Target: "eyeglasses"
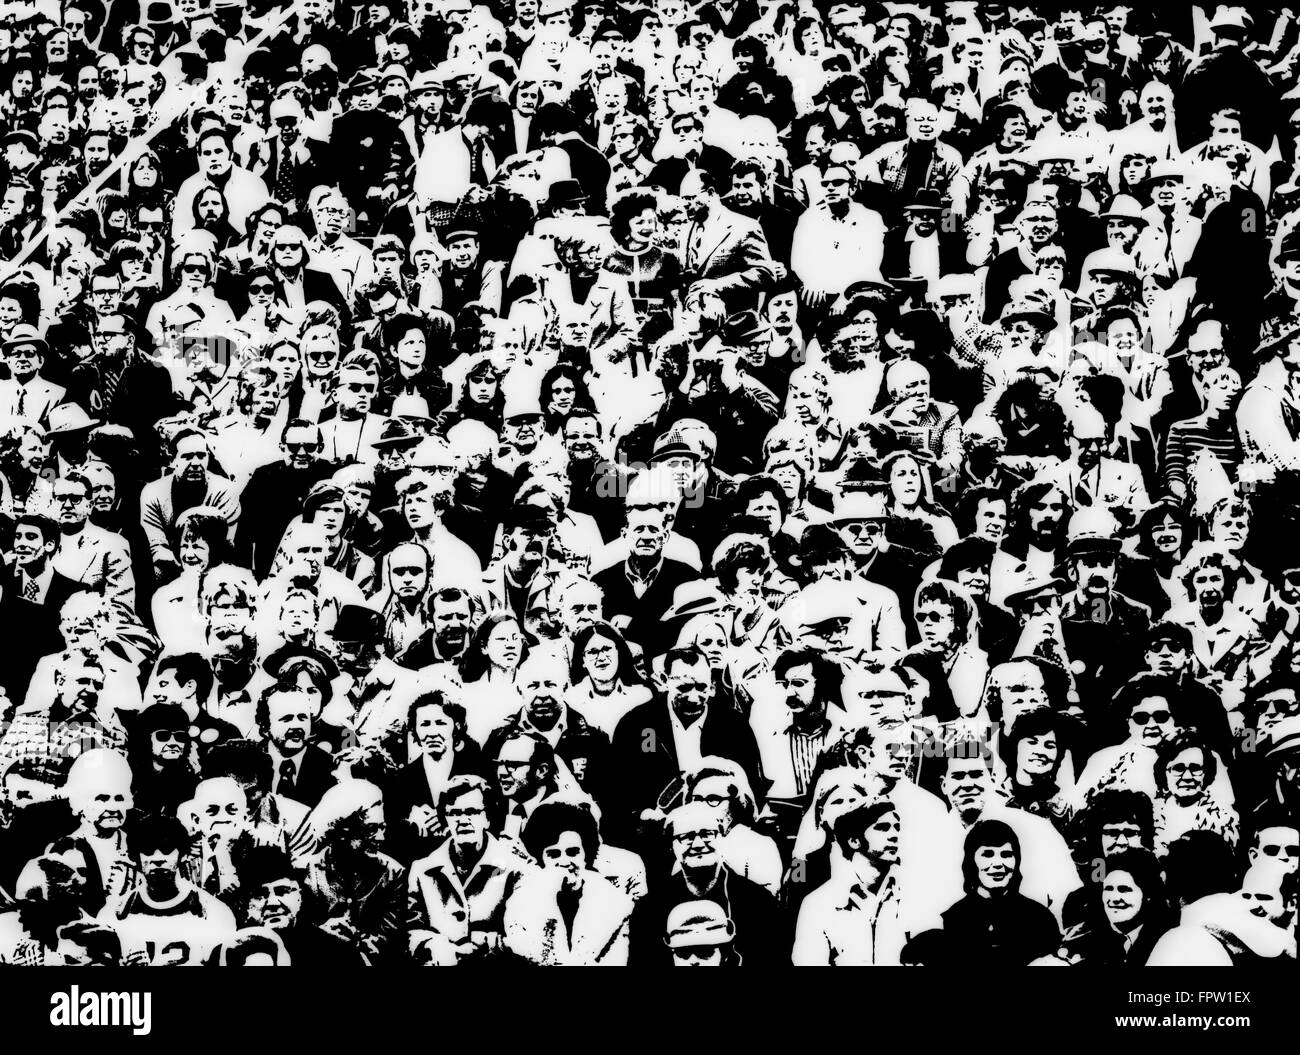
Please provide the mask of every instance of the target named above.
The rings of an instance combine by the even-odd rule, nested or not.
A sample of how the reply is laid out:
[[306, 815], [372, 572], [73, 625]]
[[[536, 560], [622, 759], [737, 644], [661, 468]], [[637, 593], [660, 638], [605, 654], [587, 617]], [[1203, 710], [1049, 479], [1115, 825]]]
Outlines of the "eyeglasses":
[[73, 505], [78, 504], [86, 500], [85, 494], [65, 494], [61, 495], [55, 494], [53, 499], [56, 504], [65, 505]]
[[481, 816], [485, 814], [485, 809], [481, 808], [461, 807], [463, 808], [449, 807], [444, 811], [445, 817], [449, 820]]
[[938, 623], [951, 617], [947, 613], [933, 612], [922, 612], [915, 615], [915, 621], [918, 623]]
[[286, 442], [285, 445], [286, 450], [292, 453], [304, 453], [313, 451], [318, 449], [318, 444], [313, 442]]
[[195, 274], [206, 275], [208, 270], [205, 265], [191, 265], [187, 264], [182, 266], [182, 272], [186, 274]]
[[1300, 698], [1275, 698], [1260, 701], [1264, 709], [1264, 713], [1273, 712], [1281, 716], [1293, 716], [1300, 715]]
[[153, 733], [153, 738], [160, 743], [175, 742], [184, 742], [188, 740], [188, 732], [183, 730], [155, 730]]
[[268, 295], [274, 293], [274, 286], [269, 283], [258, 283], [249, 286], [249, 293], [259, 295]]
[[855, 536], [864, 535], [868, 535], [875, 536], [883, 533], [884, 527], [881, 523], [875, 522], [856, 522], [847, 524], [844, 529], [850, 534]]
[[1172, 763], [1167, 768], [1167, 772], [1175, 776], [1181, 776], [1185, 775], [1196, 776], [1200, 776], [1204, 774], [1205, 768], [1203, 764], [1197, 763]]
[[1133, 712], [1131, 719], [1133, 723], [1139, 726], [1143, 726], [1150, 722], [1157, 724], [1164, 724], [1170, 721], [1172, 716], [1170, 712], [1166, 711], [1157, 711], [1145, 712], [1141, 711]]
[[716, 840], [719, 833], [715, 828], [708, 830], [704, 830], [675, 833], [673, 837], [674, 842], [685, 845], [695, 842], [711, 843]]
[[678, 959], [687, 960], [706, 960], [711, 958], [718, 946], [692, 946], [672, 949], [673, 956]]
[[703, 803], [710, 806], [717, 807], [726, 805], [730, 803], [731, 799], [730, 795], [718, 794], [713, 794], [704, 796], [695, 796], [694, 801]]

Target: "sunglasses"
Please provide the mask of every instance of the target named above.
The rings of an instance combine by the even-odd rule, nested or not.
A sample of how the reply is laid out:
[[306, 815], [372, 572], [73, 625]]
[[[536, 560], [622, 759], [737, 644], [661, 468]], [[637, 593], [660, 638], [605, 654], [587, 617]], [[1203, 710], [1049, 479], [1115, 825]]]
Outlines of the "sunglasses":
[[717, 947], [713, 946], [695, 946], [693, 947], [680, 947], [672, 950], [674, 957], [683, 960], [706, 960], [711, 958]]
[[845, 525], [845, 530], [850, 534], [855, 536], [864, 535], [879, 535], [883, 533], [884, 528], [882, 524], [875, 522], [858, 522]]
[[188, 739], [188, 732], [181, 730], [155, 730], [153, 733], [153, 738], [160, 743], [175, 742], [186, 742]]
[[1131, 717], [1132, 722], [1139, 726], [1143, 726], [1151, 722], [1157, 724], [1164, 724], [1170, 721], [1172, 716], [1169, 711], [1154, 711], [1150, 712], [1134, 712]]
[[268, 295], [274, 293], [274, 286], [268, 283], [257, 283], [249, 287], [249, 294]]

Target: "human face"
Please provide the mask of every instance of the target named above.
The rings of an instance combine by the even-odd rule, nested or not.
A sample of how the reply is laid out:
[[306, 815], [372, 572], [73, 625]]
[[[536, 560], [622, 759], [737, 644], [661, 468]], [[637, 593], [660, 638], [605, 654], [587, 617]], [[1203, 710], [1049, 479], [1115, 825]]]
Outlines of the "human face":
[[444, 655], [458, 655], [467, 644], [470, 630], [471, 616], [469, 601], [463, 599], [451, 601], [439, 600], [433, 606], [432, 619], [436, 640]]
[[89, 489], [74, 481], [68, 481], [61, 478], [54, 483], [53, 498], [56, 508], [57, 517], [61, 527], [74, 530], [84, 524], [89, 517], [90, 505]]
[[955, 611], [951, 605], [937, 600], [927, 600], [920, 605], [915, 614], [918, 632], [923, 643], [936, 648], [946, 648], [956, 640], [956, 630]]
[[337, 395], [339, 410], [357, 417], [362, 417], [370, 413], [373, 400], [378, 388], [378, 379], [368, 371], [345, 369], [340, 376]]
[[1113, 588], [1117, 567], [1116, 560], [1111, 556], [1094, 554], [1081, 556], [1075, 559], [1076, 576], [1084, 595], [1090, 598], [1104, 598], [1109, 596]]
[[1143, 746], [1153, 749], [1172, 734], [1175, 728], [1171, 711], [1167, 700], [1162, 697], [1153, 697], [1143, 700], [1133, 707], [1129, 720], [1130, 739], [1136, 740]]
[[206, 441], [200, 436], [190, 436], [182, 440], [177, 447], [173, 460], [173, 471], [178, 478], [190, 483], [202, 482], [206, 477], [209, 453]]
[[596, 684], [609, 684], [617, 675], [619, 658], [617, 646], [614, 640], [600, 634], [594, 634], [589, 640], [583, 655], [584, 668]]
[[667, 678], [667, 688], [670, 705], [684, 724], [692, 724], [703, 716], [713, 689], [711, 669], [705, 659], [694, 663], [677, 663]]
[[571, 588], [565, 593], [563, 618], [566, 631], [571, 636], [602, 618], [603, 596], [599, 588], [590, 584], [583, 584]]
[[725, 631], [719, 623], [707, 623], [697, 632], [694, 643], [704, 654], [712, 669], [720, 669], [724, 662], [728, 642]]
[[511, 671], [515, 670], [521, 659], [523, 647], [523, 636], [517, 623], [512, 620], [503, 620], [495, 625], [489, 634], [485, 646], [487, 657], [494, 666]]
[[285, 877], [256, 887], [250, 891], [248, 909], [252, 924], [266, 927], [273, 930], [287, 930], [293, 927], [302, 909], [303, 899], [302, 887], [295, 879]]
[[462, 236], [452, 240], [448, 247], [450, 261], [453, 268], [463, 270], [471, 268], [478, 257], [479, 243], [476, 237]]
[[1146, 658], [1149, 669], [1153, 672], [1164, 675], [1177, 675], [1185, 668], [1190, 658], [1190, 653], [1185, 649], [1176, 646], [1174, 642], [1167, 640], [1163, 640], [1155, 643], [1146, 653]]
[[210, 561], [210, 548], [208, 542], [191, 531], [185, 531], [182, 537], [179, 548], [179, 559], [182, 567], [192, 569], [202, 569], [207, 567]]
[[196, 809], [199, 828], [208, 837], [218, 836], [231, 839], [245, 829], [249, 817], [246, 797], [241, 787], [233, 781], [221, 780], [201, 788], [197, 797]]
[[1275, 862], [1282, 873], [1295, 873], [1300, 867], [1300, 830], [1293, 826], [1271, 826], [1260, 829], [1256, 838], [1257, 845], [1250, 850], [1251, 863], [1262, 861]]
[[863, 851], [870, 860], [879, 864], [892, 865], [899, 860], [899, 839], [901, 827], [899, 815], [893, 810], [878, 818], [864, 834], [864, 844]]
[[1025, 737], [1019, 744], [1019, 760], [1024, 773], [1029, 776], [1050, 776], [1054, 771], [1060, 756], [1059, 746], [1055, 732], [1049, 731], [1039, 735]]
[[1212, 528], [1212, 537], [1215, 542], [1234, 552], [1241, 549], [1249, 536], [1250, 524], [1248, 515], [1241, 508], [1230, 508], [1221, 511], [1215, 515]]
[[485, 801], [482, 792], [478, 790], [472, 790], [462, 794], [446, 806], [444, 813], [454, 844], [462, 848], [481, 848], [487, 839], [489, 824]]
[[390, 581], [393, 592], [398, 597], [408, 599], [418, 597], [423, 593], [428, 581], [428, 562], [422, 547], [404, 546], [394, 552], [390, 559]]
[[711, 822], [701, 817], [674, 830], [672, 835], [674, 852], [677, 859], [684, 869], [708, 869], [714, 867], [719, 859], [717, 843], [721, 833], [719, 822]]
[[1104, 857], [1109, 857], [1126, 850], [1143, 848], [1141, 830], [1135, 822], [1124, 820], [1102, 825], [1101, 831], [1101, 852]]
[[1252, 870], [1244, 881], [1239, 895], [1246, 904], [1251, 915], [1261, 919], [1265, 919], [1280, 928], [1291, 914], [1282, 898], [1277, 879]]
[[71, 668], [58, 672], [59, 691], [60, 699], [65, 706], [75, 710], [88, 711], [96, 708], [104, 687], [104, 674], [102, 669], [73, 662]]
[[129, 787], [118, 786], [114, 783], [105, 783], [91, 791], [88, 802], [81, 806], [83, 819], [88, 822], [99, 836], [105, 837], [121, 829], [125, 821], [126, 814], [133, 804]]
[[1142, 910], [1144, 899], [1143, 892], [1131, 873], [1121, 870], [1115, 870], [1106, 875], [1102, 888], [1102, 903], [1108, 922], [1117, 930], [1126, 931], [1133, 926]]
[[533, 760], [534, 744], [526, 739], [516, 738], [507, 741], [501, 746], [496, 763], [495, 770], [501, 794], [507, 799], [526, 800], [531, 794], [540, 778]]
[[1000, 543], [1005, 534], [1007, 525], [1007, 503], [1004, 499], [986, 498], [979, 501], [974, 518], [975, 524], [974, 535], [988, 540], [996, 544]]
[[1181, 551], [1183, 536], [1183, 529], [1179, 522], [1172, 517], [1167, 516], [1152, 527], [1151, 532], [1152, 547], [1159, 553], [1169, 555], [1176, 554]]
[[1031, 709], [1048, 705], [1048, 699], [1042, 671], [1032, 663], [1014, 662], [1001, 665], [993, 671], [994, 683], [1000, 691], [1005, 726], [1009, 728], [1020, 715]]
[[146, 881], [163, 877], [176, 875], [178, 871], [180, 854], [177, 849], [167, 850], [160, 848], [150, 848], [140, 854], [140, 867]]
[[56, 547], [54, 542], [47, 543], [41, 531], [33, 525], [21, 525], [14, 530], [13, 548], [18, 564], [25, 567], [37, 560], [52, 555]]
[[286, 431], [283, 442], [283, 447], [286, 464], [293, 469], [304, 470], [310, 468], [314, 463], [319, 452], [320, 438], [315, 428], [295, 427]]
[[979, 884], [982, 889], [991, 893], [1000, 893], [1008, 889], [1016, 874], [1017, 867], [1016, 852], [1010, 843], [997, 846], [981, 846], [975, 852], [975, 864]]
[[1268, 732], [1287, 718], [1300, 715], [1300, 700], [1293, 689], [1279, 689], [1263, 696], [1259, 701], [1261, 712], [1257, 722], [1258, 731], [1262, 734]]
[[439, 760], [455, 746], [457, 733], [454, 720], [447, 714], [444, 708], [438, 705], [426, 705], [417, 710], [412, 730], [416, 740], [427, 755]]
[[1204, 752], [1198, 748], [1189, 748], [1173, 758], [1166, 768], [1166, 777], [1171, 795], [1178, 801], [1184, 803], [1192, 801], [1204, 790], [1206, 781], [1206, 770]]
[[1064, 496], [1060, 491], [1053, 489], [1031, 505], [1028, 512], [1028, 516], [1030, 533], [1037, 539], [1048, 539], [1054, 536], [1064, 517], [1065, 511], [1065, 503]]
[[299, 691], [273, 693], [268, 702], [269, 736], [276, 747], [286, 754], [295, 754], [306, 746], [311, 727], [313, 708], [307, 695]]
[[781, 512], [780, 505], [772, 494], [764, 492], [750, 502], [746, 514], [767, 522], [768, 528], [768, 534], [774, 536], [781, 526]]
[[586, 865], [584, 848], [580, 835], [575, 831], [564, 831], [559, 834], [554, 843], [544, 849], [542, 855], [542, 863], [544, 868], [556, 870], [576, 877], [583, 871]]
[[232, 158], [229, 146], [220, 138], [216, 136], [210, 136], [203, 141], [198, 150], [199, 168], [210, 178], [223, 176], [231, 170], [232, 164]]
[[44, 356], [37, 345], [33, 343], [26, 343], [10, 346], [6, 351], [6, 358], [13, 378], [21, 383], [26, 383], [32, 380], [38, 372], [44, 360]]
[[824, 202], [829, 206], [841, 206], [847, 203], [852, 189], [852, 177], [848, 170], [839, 166], [830, 166], [826, 171], [821, 180]]
[[666, 530], [663, 515], [658, 510], [650, 509], [629, 511], [626, 530], [631, 544], [632, 553], [643, 560], [656, 560], [662, 551], [666, 537]]
[[1192, 595], [1204, 608], [1212, 608], [1222, 604], [1225, 599], [1225, 579], [1222, 569], [1210, 566], [1198, 569], [1192, 576]]
[[876, 553], [884, 534], [884, 522], [877, 520], [854, 520], [841, 524], [840, 535], [856, 559], [863, 560], [868, 559]]
[[890, 475], [890, 485], [895, 501], [904, 508], [910, 508], [918, 504], [922, 494], [922, 478], [919, 464], [910, 458], [904, 457], [896, 460], [891, 468]]
[[982, 809], [991, 784], [991, 776], [983, 759], [949, 758], [947, 769], [941, 781], [941, 790], [954, 811], [963, 816], [977, 813]]

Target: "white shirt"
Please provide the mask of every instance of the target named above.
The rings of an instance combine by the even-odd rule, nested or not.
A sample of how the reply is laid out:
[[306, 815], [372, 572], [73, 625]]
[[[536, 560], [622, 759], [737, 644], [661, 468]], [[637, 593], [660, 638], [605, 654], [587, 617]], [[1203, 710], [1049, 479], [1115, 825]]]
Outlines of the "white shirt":
[[702, 759], [701, 736], [708, 710], [707, 705], [704, 712], [691, 726], [684, 726], [674, 709], [670, 706], [669, 711], [670, 722], [679, 771], [685, 773], [698, 767]]

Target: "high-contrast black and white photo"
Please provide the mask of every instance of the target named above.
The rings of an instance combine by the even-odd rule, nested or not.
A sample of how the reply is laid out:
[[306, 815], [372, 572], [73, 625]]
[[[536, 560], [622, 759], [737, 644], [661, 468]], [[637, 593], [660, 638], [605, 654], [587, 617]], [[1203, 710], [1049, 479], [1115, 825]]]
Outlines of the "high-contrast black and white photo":
[[[1293, 8], [758, 0], [2, 0], [0, 37], [0, 965], [89, 966], [951, 966], [992, 982], [1023, 966], [1296, 966], [1300, 785], [1300, 21]], [[50, 1022], [84, 1025], [100, 1005], [59, 993]]]

